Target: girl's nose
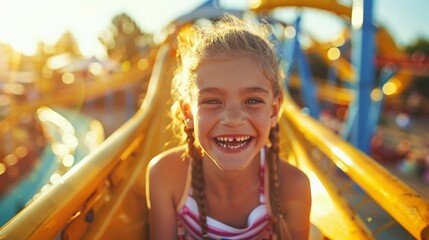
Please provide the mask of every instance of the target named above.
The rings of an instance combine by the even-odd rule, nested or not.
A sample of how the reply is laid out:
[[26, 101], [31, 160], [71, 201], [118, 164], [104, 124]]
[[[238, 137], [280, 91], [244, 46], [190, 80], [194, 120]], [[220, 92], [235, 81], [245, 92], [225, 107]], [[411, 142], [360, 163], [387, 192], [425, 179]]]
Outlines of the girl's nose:
[[231, 104], [227, 106], [226, 106], [222, 114], [222, 116], [220, 122], [223, 125], [231, 127], [235, 127], [243, 125], [246, 121], [246, 115], [239, 104]]

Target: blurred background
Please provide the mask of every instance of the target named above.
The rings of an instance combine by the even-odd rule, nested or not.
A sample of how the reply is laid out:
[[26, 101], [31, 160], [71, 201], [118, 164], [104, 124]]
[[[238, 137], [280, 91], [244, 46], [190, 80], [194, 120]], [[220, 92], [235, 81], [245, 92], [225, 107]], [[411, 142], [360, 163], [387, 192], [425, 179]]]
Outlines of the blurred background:
[[[62, 176], [133, 116], [144, 100], [148, 86], [156, 46], [164, 41], [171, 32], [170, 26], [182, 20], [196, 9], [205, 4], [203, 0], [176, 1], [170, 0], [125, 0], [121, 1], [83, 0], [66, 1], [62, 0], [0, 0], [0, 221], [0, 225], [4, 224], [39, 194], [60, 180]], [[373, 0], [373, 21], [377, 29], [383, 29], [383, 35], [377, 36], [375, 43], [375, 73], [380, 89], [371, 92], [371, 98], [381, 100], [374, 129], [370, 131], [370, 141], [366, 152], [376, 161], [422, 194], [428, 197], [429, 187], [429, 33], [427, 13], [429, 2], [424, 0], [395, 1], [387, 0]], [[345, 21], [335, 9], [330, 11], [290, 6], [276, 9], [273, 16], [283, 23], [283, 37], [293, 38], [296, 30], [284, 26], [294, 24], [298, 15], [300, 19], [300, 46], [307, 55], [311, 75], [319, 84], [326, 84], [330, 80], [349, 79], [353, 67], [338, 62], [339, 54], [350, 54], [349, 50], [342, 51], [350, 40], [350, 22]], [[342, 135], [347, 127], [348, 93], [325, 94], [321, 90], [320, 111], [316, 119], [337, 134]], [[253, 1], [224, 1], [215, 2], [221, 8], [239, 12], [247, 12]], [[290, 81], [291, 93], [299, 104], [306, 105], [299, 97], [300, 84], [293, 77]], [[392, 74], [383, 81], [385, 66]], [[336, 1], [351, 7], [352, 1]], [[348, 86], [335, 83], [337, 87]]]

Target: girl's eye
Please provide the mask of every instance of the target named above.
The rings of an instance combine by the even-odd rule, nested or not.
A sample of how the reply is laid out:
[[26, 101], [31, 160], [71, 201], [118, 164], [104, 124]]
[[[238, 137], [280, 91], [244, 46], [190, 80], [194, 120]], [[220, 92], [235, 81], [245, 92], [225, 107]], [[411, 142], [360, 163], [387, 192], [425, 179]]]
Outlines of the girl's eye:
[[221, 102], [219, 100], [215, 99], [208, 99], [203, 101], [202, 100], [202, 104], [210, 104], [208, 105], [220, 104]]
[[263, 101], [259, 99], [255, 98], [250, 98], [252, 99], [248, 99], [246, 102], [249, 104], [256, 104], [263, 103]]

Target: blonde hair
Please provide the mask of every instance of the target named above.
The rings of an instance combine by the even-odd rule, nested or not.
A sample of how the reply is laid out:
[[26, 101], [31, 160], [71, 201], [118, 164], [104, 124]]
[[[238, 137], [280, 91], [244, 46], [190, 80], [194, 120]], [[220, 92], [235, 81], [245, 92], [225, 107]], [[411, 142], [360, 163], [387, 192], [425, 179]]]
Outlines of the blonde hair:
[[[178, 64], [172, 86], [172, 96], [174, 103], [172, 107], [173, 123], [178, 134], [188, 147], [186, 154], [192, 161], [192, 179], [193, 195], [198, 205], [201, 226], [203, 237], [207, 237], [207, 205], [204, 190], [204, 181], [202, 171], [203, 167], [201, 149], [196, 142], [193, 129], [186, 127], [185, 120], [180, 108], [180, 102], [186, 102], [191, 103], [193, 94], [196, 89], [196, 79], [195, 72], [202, 60], [220, 57], [249, 56], [256, 59], [266, 77], [271, 83], [273, 95], [277, 96], [281, 94], [280, 83], [283, 77], [274, 48], [269, 39], [269, 24], [258, 24], [232, 16], [228, 15], [218, 21], [207, 26], [200, 27], [194, 26], [185, 28], [178, 36], [177, 41], [178, 46], [177, 55]], [[272, 128], [269, 135], [270, 145], [267, 160], [270, 170], [270, 204], [275, 215], [274, 223], [278, 216], [283, 217], [283, 212], [280, 200], [279, 143], [279, 130], [277, 126]]]

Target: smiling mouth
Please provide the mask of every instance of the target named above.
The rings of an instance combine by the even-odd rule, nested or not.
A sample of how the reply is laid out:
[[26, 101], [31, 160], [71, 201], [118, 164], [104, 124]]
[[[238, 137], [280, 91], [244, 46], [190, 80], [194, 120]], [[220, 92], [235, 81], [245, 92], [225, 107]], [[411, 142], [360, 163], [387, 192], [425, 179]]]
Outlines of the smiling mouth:
[[217, 137], [215, 138], [215, 142], [221, 147], [227, 149], [237, 149], [245, 147], [251, 140], [251, 137], [249, 136], [241, 136], [239, 137]]

